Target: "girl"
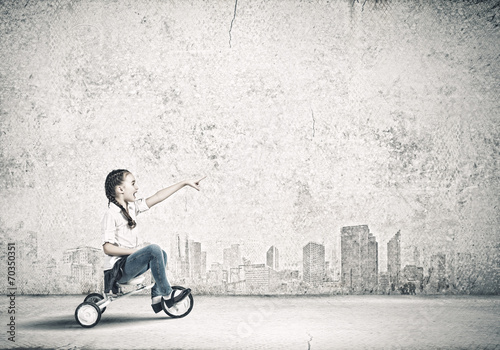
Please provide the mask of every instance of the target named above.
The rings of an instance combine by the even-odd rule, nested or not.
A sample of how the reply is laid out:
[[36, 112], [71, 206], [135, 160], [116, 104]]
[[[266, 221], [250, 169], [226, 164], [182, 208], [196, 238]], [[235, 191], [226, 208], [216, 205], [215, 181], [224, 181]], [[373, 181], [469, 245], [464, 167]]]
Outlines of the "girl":
[[105, 192], [108, 199], [108, 209], [105, 214], [102, 221], [103, 248], [105, 255], [104, 269], [105, 279], [105, 293], [112, 291], [116, 294], [117, 288], [116, 283], [125, 283], [151, 269], [155, 283], [151, 292], [153, 310], [157, 313], [162, 310], [161, 301], [165, 302], [167, 307], [171, 307], [189, 295], [191, 291], [189, 288], [184, 289], [179, 295], [173, 296], [172, 289], [166, 276], [167, 255], [158, 245], [154, 244], [141, 248], [138, 247], [138, 233], [136, 216], [164, 200], [185, 186], [189, 186], [199, 191], [199, 183], [204, 177], [196, 181], [184, 181], [163, 189], [147, 199], [135, 199], [138, 188], [134, 176], [128, 170], [120, 169], [111, 171], [106, 177], [105, 186]]

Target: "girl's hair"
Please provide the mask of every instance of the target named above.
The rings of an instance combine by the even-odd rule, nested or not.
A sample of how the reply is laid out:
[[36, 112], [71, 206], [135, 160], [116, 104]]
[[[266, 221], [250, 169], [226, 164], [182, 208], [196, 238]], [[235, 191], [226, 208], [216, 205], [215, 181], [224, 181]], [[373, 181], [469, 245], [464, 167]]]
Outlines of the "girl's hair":
[[136, 225], [136, 222], [132, 218], [126, 210], [116, 199], [116, 187], [122, 184], [127, 174], [131, 174], [128, 170], [122, 169], [118, 169], [110, 172], [107, 176], [105, 182], [105, 192], [108, 199], [108, 207], [111, 202], [116, 205], [120, 208], [122, 213], [128, 221], [128, 226], [133, 229]]

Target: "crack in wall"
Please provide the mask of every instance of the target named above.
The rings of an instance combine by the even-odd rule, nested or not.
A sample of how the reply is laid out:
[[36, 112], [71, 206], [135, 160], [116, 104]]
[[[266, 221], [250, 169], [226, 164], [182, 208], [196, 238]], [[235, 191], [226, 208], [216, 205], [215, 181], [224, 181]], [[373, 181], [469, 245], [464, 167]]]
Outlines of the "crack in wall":
[[[363, 12], [364, 10], [365, 5], [367, 1], [368, 0], [364, 0], [364, 2], [363, 2], [361, 11]], [[353, 8], [356, 2], [359, 3], [359, 0], [353, 0], [351, 7], [352, 6]], [[377, 3], [377, 0], [375, 0], [375, 3]]]
[[311, 336], [308, 332], [307, 334], [309, 335], [310, 339], [308, 341], [308, 350], [311, 350], [311, 343], [313, 339], [312, 334]]
[[238, 0], [235, 0], [235, 3], [233, 17], [231, 21], [229, 32], [229, 45], [230, 49], [232, 47], [231, 44], [232, 37], [231, 33], [232, 33], [233, 24], [235, 20], [237, 8]]

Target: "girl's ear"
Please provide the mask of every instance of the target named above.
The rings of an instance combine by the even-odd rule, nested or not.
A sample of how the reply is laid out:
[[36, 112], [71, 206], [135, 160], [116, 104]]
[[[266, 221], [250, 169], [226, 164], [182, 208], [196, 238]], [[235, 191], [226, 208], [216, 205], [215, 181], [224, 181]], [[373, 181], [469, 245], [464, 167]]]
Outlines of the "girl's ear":
[[117, 186], [116, 188], [116, 192], [121, 193], [123, 193], [124, 192], [122, 187], [121, 186]]

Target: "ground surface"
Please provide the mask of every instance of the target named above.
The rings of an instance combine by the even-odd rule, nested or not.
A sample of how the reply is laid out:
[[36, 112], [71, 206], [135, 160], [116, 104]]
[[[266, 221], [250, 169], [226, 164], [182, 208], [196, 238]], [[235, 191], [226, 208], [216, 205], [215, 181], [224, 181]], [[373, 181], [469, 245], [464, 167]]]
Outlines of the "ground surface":
[[2, 335], [0, 341], [0, 348], [119, 349], [339, 349], [500, 349], [500, 297], [348, 296], [314, 297], [291, 297], [195, 296], [195, 305], [191, 314], [181, 319], [172, 319], [163, 313], [155, 315], [149, 306], [149, 298], [144, 295], [136, 295], [113, 302], [108, 307], [98, 325], [93, 328], [85, 329], [79, 326], [74, 319], [74, 312], [85, 296], [51, 296], [41, 297], [19, 296], [15, 299], [15, 343], [8, 340], [9, 330], [8, 297], [4, 296], [1, 302]]

